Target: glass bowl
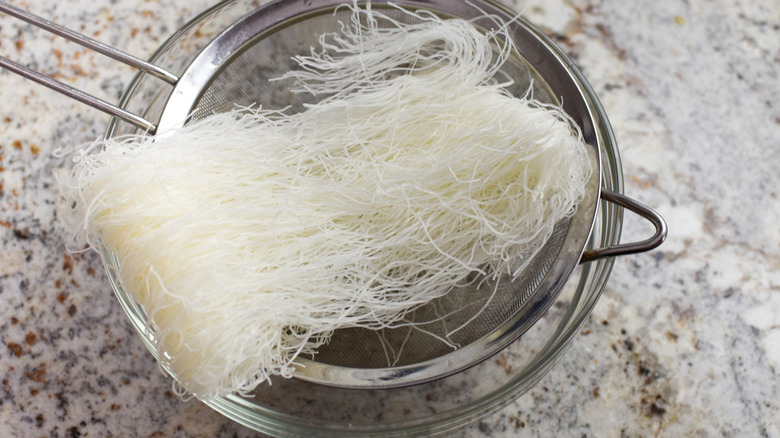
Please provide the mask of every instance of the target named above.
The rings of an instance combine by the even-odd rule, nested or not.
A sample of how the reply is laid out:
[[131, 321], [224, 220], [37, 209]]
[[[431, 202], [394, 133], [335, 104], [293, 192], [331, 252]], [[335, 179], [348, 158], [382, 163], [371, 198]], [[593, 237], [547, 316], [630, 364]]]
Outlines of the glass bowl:
[[[603, 291], [613, 266], [613, 258], [603, 258], [578, 266], [553, 304], [534, 325], [517, 340], [496, 355], [470, 368], [445, 378], [408, 387], [388, 389], [346, 389], [315, 384], [296, 379], [274, 379], [271, 385], [263, 384], [249, 397], [234, 395], [216, 398], [206, 402], [209, 406], [229, 418], [253, 429], [274, 436], [412, 436], [445, 434], [497, 411], [532, 388], [558, 361], [572, 342]], [[257, 1], [226, 1], [206, 10], [169, 38], [149, 61], [174, 73], [181, 73], [197, 53], [223, 29], [245, 14], [257, 8]], [[597, 146], [601, 154], [601, 187], [619, 193], [624, 192], [619, 152], [606, 115], [593, 90], [565, 53], [530, 23], [518, 17], [517, 21], [553, 51], [582, 90], [582, 98], [595, 129], [587, 142]], [[139, 72], [121, 97], [120, 106], [149, 120], [158, 120], [171, 89], [168, 85]], [[101, 255], [111, 285], [122, 307], [152, 354], [157, 355], [144, 312], [122, 285], [116, 255], [102, 248]], [[622, 225], [622, 209], [601, 200], [586, 249], [611, 247], [618, 244]], [[134, 132], [135, 128], [115, 119], [110, 122], [105, 136], [112, 137]], [[541, 84], [544, 88], [544, 78], [536, 78]]]

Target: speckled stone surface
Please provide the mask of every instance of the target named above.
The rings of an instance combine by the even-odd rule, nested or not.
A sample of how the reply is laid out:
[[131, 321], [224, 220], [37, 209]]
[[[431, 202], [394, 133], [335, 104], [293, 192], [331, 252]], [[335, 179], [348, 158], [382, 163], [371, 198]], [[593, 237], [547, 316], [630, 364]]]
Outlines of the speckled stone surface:
[[[577, 62], [602, 100], [619, 141], [628, 194], [662, 212], [669, 224], [669, 239], [659, 251], [619, 258], [604, 294], [578, 338], [556, 368], [524, 396], [495, 414], [453, 434], [458, 437], [647, 436], [780, 436], [780, 131], [780, 3], [756, 0], [518, 1], [513, 5], [550, 34]], [[94, 254], [68, 254], [55, 214], [58, 186], [53, 173], [62, 164], [54, 150], [88, 141], [102, 134], [108, 117], [5, 72], [0, 72], [0, 407], [0, 436], [7, 437], [224, 437], [257, 435], [195, 401], [181, 402], [125, 318]], [[13, 3], [141, 57], [147, 57], [167, 36], [211, 2], [207, 1], [81, 0], [33, 0]], [[134, 71], [0, 15], [0, 53], [114, 102]], [[624, 241], [641, 239], [650, 231], [642, 220], [626, 217]]]

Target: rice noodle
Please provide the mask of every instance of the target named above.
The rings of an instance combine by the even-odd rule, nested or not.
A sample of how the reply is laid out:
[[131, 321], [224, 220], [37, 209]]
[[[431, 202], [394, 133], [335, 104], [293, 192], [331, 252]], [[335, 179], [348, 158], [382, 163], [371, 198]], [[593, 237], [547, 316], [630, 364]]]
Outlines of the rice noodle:
[[134, 136], [99, 141], [79, 152], [70, 176], [62, 181], [65, 210], [74, 230], [74, 245], [106, 246], [118, 254], [124, 286], [147, 313], [161, 361], [169, 366], [184, 390], [204, 400], [220, 395], [248, 392], [273, 375], [291, 376], [299, 354], [314, 354], [335, 329], [347, 327], [382, 328], [402, 324], [407, 313], [454, 288], [472, 273], [518, 276], [558, 221], [574, 213], [591, 172], [583, 141], [559, 109], [511, 96], [491, 79], [510, 52], [512, 46], [462, 20], [443, 20], [419, 13], [420, 24], [377, 27], [378, 11], [354, 9], [353, 21], [337, 35], [323, 36], [321, 50], [297, 59], [301, 69], [289, 73], [300, 91], [328, 96], [294, 116], [247, 108], [212, 116], [160, 137]]

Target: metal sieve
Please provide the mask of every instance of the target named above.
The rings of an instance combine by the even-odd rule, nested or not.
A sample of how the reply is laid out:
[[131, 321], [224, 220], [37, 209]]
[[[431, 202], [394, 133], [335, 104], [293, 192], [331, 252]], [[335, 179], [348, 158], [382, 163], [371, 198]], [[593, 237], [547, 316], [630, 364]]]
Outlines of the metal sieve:
[[[444, 18], [458, 17], [471, 21], [486, 32], [498, 26], [494, 17], [508, 24], [507, 31], [517, 50], [496, 79], [515, 82], [510, 90], [518, 96], [525, 95], [530, 86], [536, 99], [559, 106], [579, 125], [595, 170], [588, 184], [585, 198], [572, 218], [558, 222], [552, 235], [517, 280], [475, 281], [415, 310], [408, 319], [416, 328], [404, 327], [377, 331], [359, 328], [338, 330], [313, 358], [299, 358], [295, 378], [311, 382], [347, 388], [386, 388], [420, 384], [457, 373], [492, 356], [526, 332], [554, 302], [578, 264], [602, 258], [646, 251], [661, 245], [666, 235], [666, 224], [657, 213], [631, 199], [600, 187], [602, 160], [596, 131], [598, 122], [587, 103], [587, 85], [569, 65], [567, 58], [529, 28], [529, 24], [489, 0], [462, 2], [447, 0], [397, 0], [392, 7], [384, 1], [374, 0], [371, 6], [394, 20], [409, 23], [416, 19], [395, 7], [428, 11]], [[158, 111], [141, 116], [93, 97], [1, 57], [1, 66], [114, 116], [150, 134], [169, 132], [185, 123], [239, 107], [260, 104], [264, 107], [300, 111], [311, 97], [288, 93], [290, 83], [270, 80], [295, 67], [292, 56], [308, 54], [322, 33], [337, 32], [352, 14], [342, 0], [286, 0], [259, 6], [220, 31], [178, 75], [1, 2], [0, 10], [139, 69], [172, 85]], [[655, 235], [644, 241], [598, 249], [586, 248], [601, 199], [628, 209], [649, 220], [655, 227]], [[104, 257], [107, 274], [117, 293], [123, 293], [116, 257]], [[454, 327], [464, 327], [448, 337], [458, 348], [441, 341]]]

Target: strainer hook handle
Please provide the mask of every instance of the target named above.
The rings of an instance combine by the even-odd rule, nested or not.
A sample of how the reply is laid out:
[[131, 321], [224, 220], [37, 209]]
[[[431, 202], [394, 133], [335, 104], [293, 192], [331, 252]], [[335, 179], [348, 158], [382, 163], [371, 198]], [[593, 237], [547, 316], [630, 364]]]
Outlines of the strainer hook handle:
[[643, 241], [616, 245], [610, 247], [586, 250], [581, 256], [580, 263], [585, 263], [606, 257], [626, 255], [644, 252], [654, 249], [663, 243], [667, 236], [667, 225], [664, 219], [656, 212], [650, 208], [629, 197], [617, 192], [602, 188], [600, 198], [605, 201], [610, 202], [633, 212], [652, 223], [655, 228], [655, 234], [651, 237]]
[[[78, 33], [0, 0], [0, 12], [14, 17], [100, 53], [125, 64], [143, 71], [173, 85], [179, 81], [177, 76], [157, 66], [86, 36]], [[157, 130], [155, 124], [139, 116], [36, 71], [0, 56], [0, 67], [47, 87], [57, 92], [108, 114], [119, 118], [152, 134]]]

